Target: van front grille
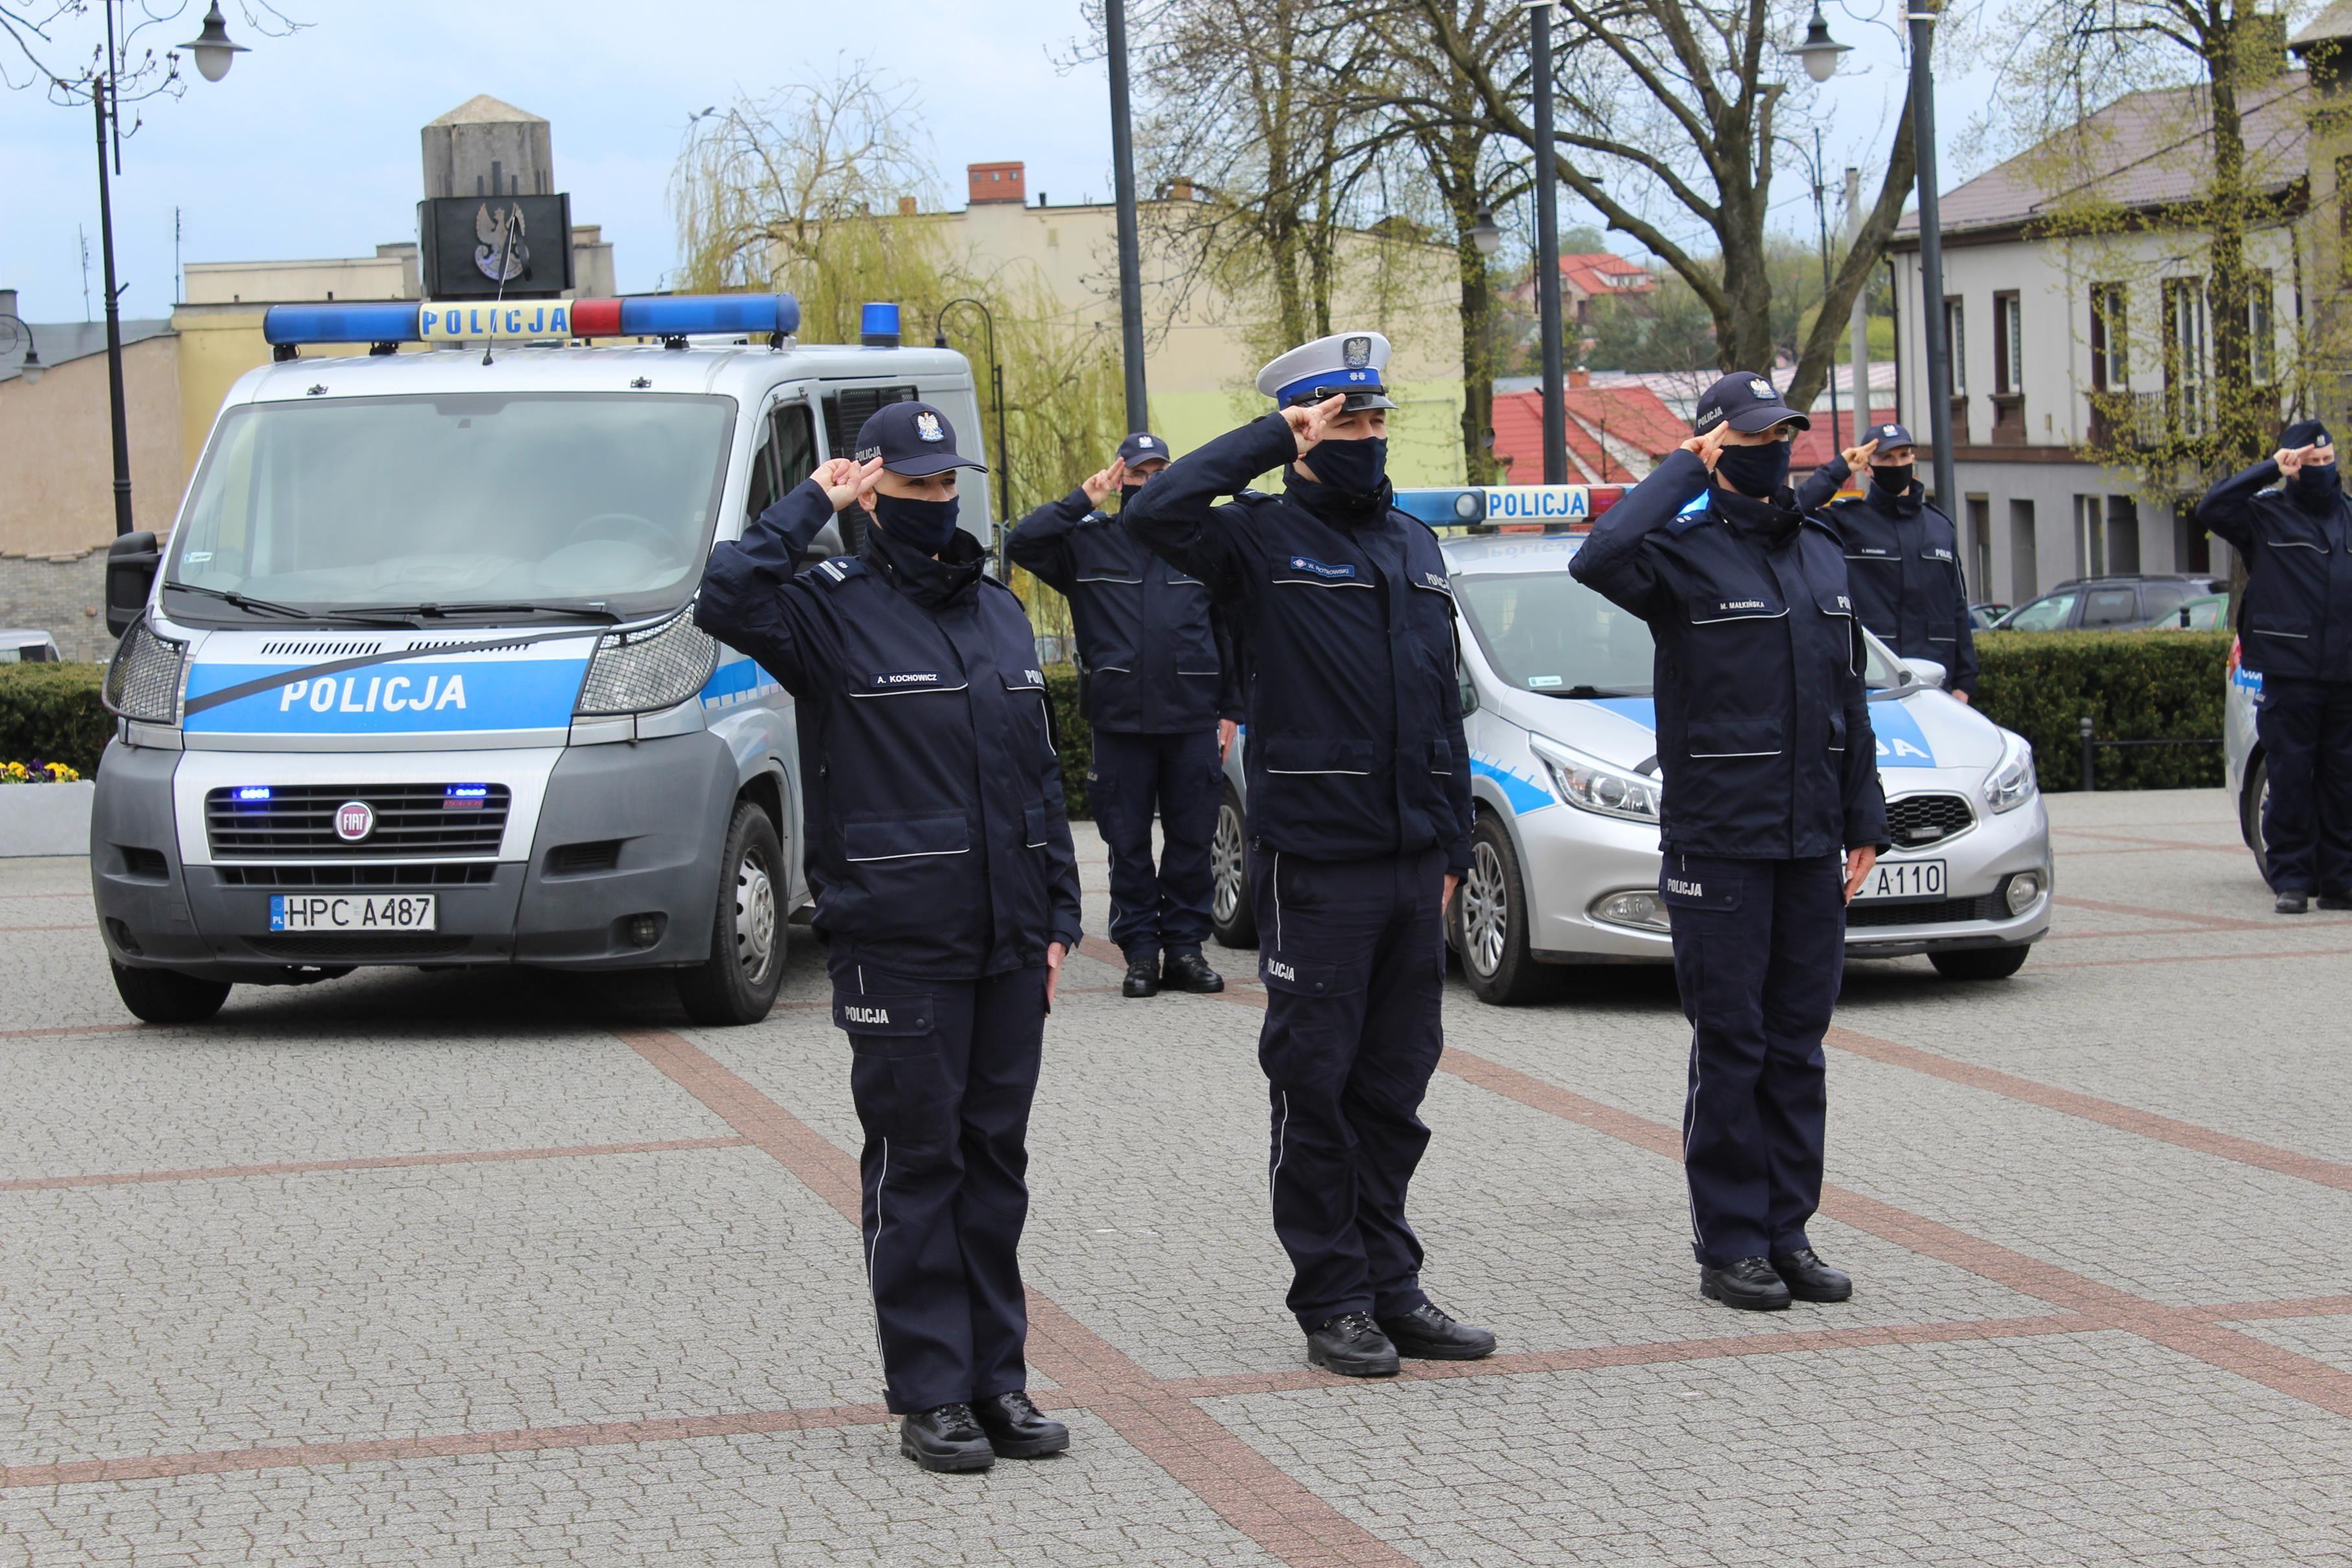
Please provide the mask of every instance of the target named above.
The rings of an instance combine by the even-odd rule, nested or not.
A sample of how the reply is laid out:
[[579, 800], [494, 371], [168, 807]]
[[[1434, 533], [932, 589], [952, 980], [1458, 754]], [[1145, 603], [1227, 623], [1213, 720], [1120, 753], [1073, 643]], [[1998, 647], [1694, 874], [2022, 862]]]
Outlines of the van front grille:
[[[504, 835], [511, 796], [506, 785], [415, 784], [288, 785], [215, 789], [206, 795], [205, 809], [208, 838], [214, 857], [268, 860], [324, 858], [349, 859], [495, 856]], [[337, 834], [340, 808], [352, 803], [365, 804], [373, 821], [367, 833], [349, 841]]]

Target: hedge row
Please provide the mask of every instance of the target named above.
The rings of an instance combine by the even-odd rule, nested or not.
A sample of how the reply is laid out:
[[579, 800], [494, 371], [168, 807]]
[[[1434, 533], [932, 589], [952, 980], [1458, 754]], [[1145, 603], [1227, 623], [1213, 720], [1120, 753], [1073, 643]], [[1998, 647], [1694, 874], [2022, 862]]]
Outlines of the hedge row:
[[2082, 788], [2080, 720], [2089, 715], [2096, 740], [2192, 738], [2210, 745], [2099, 747], [2095, 761], [2098, 789], [2139, 789], [2219, 786], [2225, 780], [2221, 737], [2231, 632], [1981, 632], [1975, 639], [1981, 666], [1976, 703], [1987, 716], [2025, 737], [2035, 747], [2040, 780], [2045, 790], [2073, 790]]
[[100, 699], [104, 667], [94, 664], [62, 663], [0, 665], [0, 762], [40, 760], [68, 764], [87, 778], [94, 776], [114, 722]]
[[1060, 756], [1067, 816], [1075, 820], [1091, 817], [1086, 783], [1091, 758], [1091, 727], [1079, 712], [1079, 678], [1074, 664], [1064, 664], [1048, 666], [1044, 672], [1060, 744]]

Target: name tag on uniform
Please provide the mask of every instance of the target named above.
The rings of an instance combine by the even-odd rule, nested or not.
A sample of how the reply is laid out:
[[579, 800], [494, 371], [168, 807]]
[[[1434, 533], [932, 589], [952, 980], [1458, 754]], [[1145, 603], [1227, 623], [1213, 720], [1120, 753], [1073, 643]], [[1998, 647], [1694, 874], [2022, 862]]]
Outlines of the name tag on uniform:
[[1952, 551], [1937, 548], [1929, 549], [1926, 552], [1930, 559], [1948, 562], [1954, 559]]
[[1325, 563], [1308, 557], [1295, 555], [1287, 559], [1290, 569], [1307, 572], [1327, 579], [1354, 579], [1357, 570], [1353, 563]]
[[913, 686], [936, 686], [942, 684], [942, 675], [937, 672], [908, 672], [904, 673], [878, 673], [873, 676], [873, 686], [877, 690]]
[[1424, 586], [1441, 592], [1450, 592], [1447, 578], [1444, 574], [1424, 571]]

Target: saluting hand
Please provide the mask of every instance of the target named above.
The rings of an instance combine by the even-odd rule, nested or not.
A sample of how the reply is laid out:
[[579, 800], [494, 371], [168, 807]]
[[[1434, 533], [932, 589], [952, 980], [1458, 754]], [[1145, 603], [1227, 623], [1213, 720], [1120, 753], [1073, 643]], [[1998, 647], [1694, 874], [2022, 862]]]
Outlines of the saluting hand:
[[1316, 404], [1284, 407], [1280, 413], [1292, 430], [1297, 447], [1297, 455], [1303, 457], [1324, 438], [1331, 423], [1344, 411], [1347, 394], [1338, 393]]
[[1859, 473], [1869, 464], [1879, 444], [1878, 438], [1874, 437], [1859, 446], [1845, 450], [1842, 455], [1850, 471]]
[[1693, 436], [1681, 444], [1681, 449], [1691, 453], [1699, 458], [1710, 473], [1714, 472], [1730, 430], [1729, 423], [1725, 419], [1704, 434]]
[[873, 490], [884, 463], [877, 457], [862, 465], [846, 458], [833, 458], [821, 465], [810, 476], [824, 489], [828, 500], [836, 513], [861, 500]]
[[1127, 466], [1123, 459], [1116, 459], [1110, 466], [1082, 481], [1081, 487], [1091, 502], [1098, 506], [1122, 487], [1127, 473]]
[[1844, 901], [1850, 904], [1874, 866], [1877, 852], [1874, 846], [1863, 846], [1848, 850], [1844, 883]]
[[2292, 477], [2307, 463], [2315, 461], [2322, 448], [2317, 443], [2293, 449], [2281, 449], [2273, 455], [2283, 477]]

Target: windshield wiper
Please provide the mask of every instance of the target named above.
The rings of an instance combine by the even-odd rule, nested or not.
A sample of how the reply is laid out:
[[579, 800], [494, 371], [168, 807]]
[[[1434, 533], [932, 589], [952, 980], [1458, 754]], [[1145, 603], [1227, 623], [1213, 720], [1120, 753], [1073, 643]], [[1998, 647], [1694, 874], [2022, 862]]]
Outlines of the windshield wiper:
[[237, 592], [167, 580], [163, 585], [165, 589], [214, 599], [250, 613], [273, 615], [285, 618], [333, 622], [350, 621], [368, 622], [373, 612], [364, 611], [320, 610], [286, 604]]
[[1539, 695], [1564, 699], [1595, 699], [1648, 695], [1621, 689], [1598, 687], [1591, 685], [1580, 685], [1562, 689], [1549, 689], [1541, 691]]
[[368, 606], [348, 612], [353, 614], [414, 617], [439, 621], [455, 615], [507, 614], [549, 614], [593, 620], [607, 624], [617, 624], [623, 617], [601, 606], [541, 602], [459, 601], [447, 603], [433, 602], [392, 606]]

